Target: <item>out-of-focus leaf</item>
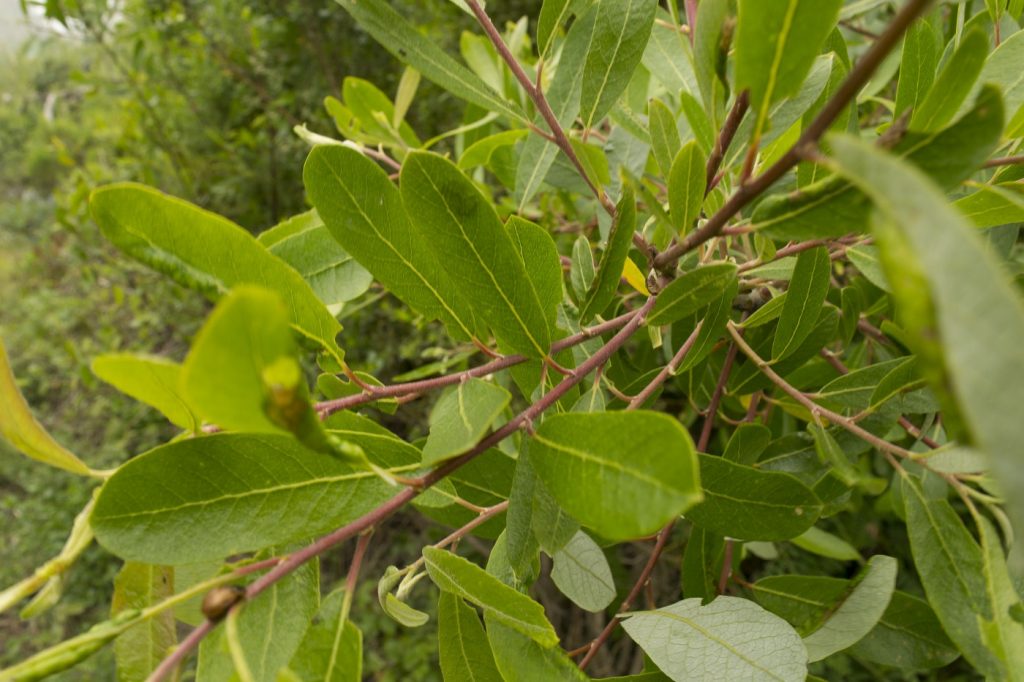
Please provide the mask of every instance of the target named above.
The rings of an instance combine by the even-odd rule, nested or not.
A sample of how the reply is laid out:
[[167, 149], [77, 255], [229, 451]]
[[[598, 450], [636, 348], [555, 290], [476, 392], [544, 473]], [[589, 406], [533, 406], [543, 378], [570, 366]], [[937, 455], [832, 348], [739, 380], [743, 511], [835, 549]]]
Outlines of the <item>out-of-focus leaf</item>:
[[[144, 682], [177, 642], [176, 624], [172, 610], [166, 610], [149, 618], [128, 630], [116, 640], [114, 648], [119, 682]], [[111, 610], [113, 616], [126, 609], [145, 609], [173, 595], [175, 591], [173, 568], [127, 562], [115, 578]]]

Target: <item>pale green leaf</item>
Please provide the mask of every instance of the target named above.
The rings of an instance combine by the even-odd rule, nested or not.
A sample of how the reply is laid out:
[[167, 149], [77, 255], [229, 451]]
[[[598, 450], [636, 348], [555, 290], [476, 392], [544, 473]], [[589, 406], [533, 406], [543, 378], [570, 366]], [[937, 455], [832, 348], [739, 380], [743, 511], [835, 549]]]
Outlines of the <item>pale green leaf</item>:
[[682, 146], [675, 114], [660, 99], [652, 99], [648, 106], [649, 132], [651, 139], [651, 149], [664, 177], [668, 176], [672, 167], [672, 163]]
[[699, 459], [704, 500], [686, 513], [688, 519], [699, 525], [728, 537], [746, 540], [784, 540], [799, 536], [814, 524], [821, 512], [823, 506], [811, 489], [795, 477], [787, 473], [761, 470], [731, 462], [720, 457], [700, 454]]
[[390, 497], [394, 489], [372, 472], [354, 468], [328, 455], [308, 450], [289, 435], [216, 434], [161, 446], [122, 465], [104, 486], [91, 519], [98, 541], [116, 555], [135, 561], [171, 565], [216, 559], [328, 532], [366, 513]]
[[[155, 615], [132, 627], [115, 640], [114, 649], [118, 682], [144, 682], [178, 641], [173, 611], [167, 610]], [[115, 578], [111, 608], [112, 616], [129, 609], [145, 609], [172, 596], [175, 591], [173, 568], [126, 562]]]
[[0, 434], [16, 449], [28, 456], [39, 461], [77, 474], [88, 475], [92, 473], [89, 467], [72, 453], [58, 443], [39, 423], [32, 414], [30, 408], [19, 390], [2, 341], [0, 341]]
[[451, 264], [448, 270], [455, 285], [471, 294], [473, 308], [492, 328], [499, 341], [516, 351], [534, 357], [544, 357], [548, 351], [552, 331], [548, 325], [549, 315], [542, 307], [522, 261], [491, 203], [469, 179], [451, 162], [438, 155], [416, 152], [405, 158], [401, 173], [401, 197], [410, 217], [418, 224], [428, 246], [433, 249], [436, 257]]
[[334, 339], [342, 327], [327, 310], [310, 287], [295, 270], [271, 254], [245, 230], [225, 218], [148, 187], [131, 183], [120, 183], [96, 189], [90, 197], [90, 212], [106, 237], [130, 256], [184, 284], [216, 299], [238, 284], [255, 284], [276, 292], [286, 300], [291, 323], [298, 331], [340, 358], [342, 354]]
[[458, 161], [458, 166], [462, 171], [467, 171], [477, 167], [488, 165], [496, 152], [501, 149], [513, 145], [530, 133], [528, 129], [515, 129], [500, 132], [476, 141], [463, 152]]
[[803, 682], [807, 674], [807, 654], [799, 636], [788, 623], [749, 600], [725, 596], [720, 596], [704, 607], [699, 599], [687, 599], [657, 610], [635, 613], [623, 622], [623, 627], [660, 669], [675, 680], [705, 679], [712, 670], [714, 678], [725, 680], [775, 680], [779, 682]]
[[956, 201], [952, 205], [956, 208], [978, 228], [984, 228], [1024, 222], [1024, 193], [1021, 192], [1019, 183], [1004, 183], [995, 185], [981, 184], [976, 186], [977, 191]]
[[733, 263], [714, 263], [700, 267], [675, 279], [661, 292], [648, 318], [648, 324], [655, 326], [673, 323], [690, 315], [718, 299], [736, 283], [737, 269]]
[[312, 201], [334, 238], [384, 285], [406, 304], [429, 318], [441, 320], [453, 336], [467, 341], [475, 335], [476, 325], [468, 301], [456, 288], [447, 271], [431, 250], [423, 247], [424, 238], [407, 216], [398, 190], [380, 167], [357, 151], [342, 146], [323, 146], [312, 149], [304, 169], [304, 181]]
[[340, 589], [328, 595], [323, 601], [318, 612], [310, 624], [298, 648], [292, 658], [289, 666], [301, 680], [323, 682], [360, 682], [362, 678], [362, 633], [352, 621], [340, 619], [345, 595], [344, 590]]
[[[196, 431], [200, 428], [200, 421], [189, 405], [180, 388], [181, 365], [165, 358], [127, 354], [107, 354], [95, 358], [91, 366], [93, 373], [122, 392], [157, 409], [174, 424], [184, 429]], [[284, 322], [287, 327], [287, 315]]]
[[782, 310], [772, 347], [772, 359], [779, 360], [794, 352], [809, 335], [816, 325], [830, 285], [831, 262], [827, 248], [818, 247], [803, 252], [799, 255]]
[[791, 540], [793, 544], [809, 552], [822, 556], [842, 561], [855, 561], [860, 560], [860, 554], [856, 549], [843, 539], [816, 527], [811, 527], [807, 531]]
[[446, 682], [462, 682], [468, 680], [475, 682], [503, 682], [501, 674], [499, 673], [482, 624], [475, 610], [454, 594], [443, 591], [439, 599], [438, 614], [438, 632], [439, 660], [442, 673]]
[[704, 200], [706, 185], [706, 168], [707, 160], [697, 141], [693, 140], [682, 147], [674, 157], [668, 177], [668, 193], [670, 205], [670, 213], [674, 227], [680, 235], [684, 235], [692, 229], [695, 221], [699, 217]]
[[555, 500], [572, 516], [608, 539], [628, 539], [653, 533], [701, 499], [695, 452], [689, 435], [676, 420], [664, 414], [643, 411], [595, 413], [568, 413], [548, 417], [534, 435], [529, 452], [533, 467]]
[[423, 554], [430, 577], [441, 590], [465, 599], [481, 608], [488, 615], [545, 647], [554, 647], [560, 640], [545, 616], [543, 607], [525, 595], [510, 587], [471, 562], [450, 552], [427, 546], [423, 549]]
[[471, 71], [447, 55], [436, 43], [420, 32], [384, 0], [336, 0], [384, 49], [399, 59], [420, 71], [422, 75], [466, 101], [491, 111], [496, 111], [516, 119], [525, 120], [518, 107], [502, 98]]
[[488, 381], [472, 378], [445, 392], [435, 405], [431, 414], [429, 435], [423, 449], [422, 460], [425, 465], [432, 465], [463, 453], [473, 447], [486, 433], [495, 420], [509, 404], [512, 395], [506, 390]]
[[600, 612], [610, 604], [617, 594], [610, 566], [601, 548], [584, 531], [578, 531], [568, 543], [552, 556], [553, 562], [551, 578], [560, 591], [579, 607], [587, 611]]
[[979, 28], [966, 33], [961, 40], [959, 46], [936, 77], [927, 95], [914, 112], [910, 121], [910, 129], [915, 131], [930, 132], [940, 130], [952, 120], [961, 106], [967, 99], [984, 66], [989, 49], [988, 36]]
[[588, 54], [582, 76], [581, 117], [585, 128], [591, 128], [605, 116], [626, 89], [635, 69], [640, 63], [652, 30], [657, 6], [656, 0], [597, 0], [597, 11], [593, 49]]
[[982, 637], [989, 649], [997, 655], [1005, 666], [1008, 673], [1006, 679], [1017, 681], [1024, 679], [1024, 625], [1015, 614], [1021, 607], [1021, 599], [1008, 568], [999, 537], [992, 525], [986, 518], [978, 515], [976, 519], [979, 527], [984, 563], [986, 589], [994, 611], [994, 617], [991, 621], [981, 620]]

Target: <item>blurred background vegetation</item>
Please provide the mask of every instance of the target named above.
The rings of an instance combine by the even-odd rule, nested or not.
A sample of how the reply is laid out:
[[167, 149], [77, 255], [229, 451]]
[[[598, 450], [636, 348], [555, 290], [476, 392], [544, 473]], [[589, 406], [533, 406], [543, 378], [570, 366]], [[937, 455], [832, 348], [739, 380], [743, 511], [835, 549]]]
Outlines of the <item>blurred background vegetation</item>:
[[[50, 0], [40, 3], [0, 0], [0, 330], [22, 390], [39, 419], [60, 441], [98, 468], [114, 465], [173, 436], [171, 426], [155, 412], [117, 393], [94, 378], [88, 366], [95, 355], [116, 350], [154, 353], [181, 360], [208, 307], [206, 301], [126, 259], [104, 241], [86, 212], [89, 191], [100, 184], [121, 180], [142, 181], [229, 217], [255, 234], [306, 208], [300, 170], [309, 146], [291, 131], [296, 123], [329, 134], [335, 129], [322, 104], [325, 95], [339, 95], [345, 76], [364, 77], [392, 95], [403, 69], [330, 0]], [[72, 519], [88, 499], [89, 483], [18, 456], [0, 442], [0, 588], [13, 584], [60, 550]], [[0, 668], [82, 630], [107, 616], [112, 578], [120, 564], [94, 546], [70, 573], [65, 596], [55, 608], [29, 621], [20, 620], [16, 611], [0, 615]], [[352, 358], [385, 379], [422, 363], [420, 352], [434, 340], [407, 332], [408, 323], [385, 302], [348, 316], [346, 342]], [[435, 644], [425, 631], [421, 648], [389, 644], [396, 625], [371, 608], [375, 580], [364, 583], [367, 672], [372, 679], [434, 679]], [[396, 0], [393, 4], [437, 42], [457, 54], [461, 28], [470, 29], [470, 19], [447, 0]], [[407, 119], [426, 137], [459, 124], [464, 107], [437, 87], [424, 81]], [[425, 533], [440, 533], [410, 518], [387, 532], [416, 553]], [[114, 679], [112, 657], [107, 652], [63, 679]], [[505, 0], [494, 10], [500, 21], [536, 14], [541, 0]], [[344, 556], [325, 571], [325, 582], [344, 569]], [[404, 424], [413, 433], [421, 424]]]

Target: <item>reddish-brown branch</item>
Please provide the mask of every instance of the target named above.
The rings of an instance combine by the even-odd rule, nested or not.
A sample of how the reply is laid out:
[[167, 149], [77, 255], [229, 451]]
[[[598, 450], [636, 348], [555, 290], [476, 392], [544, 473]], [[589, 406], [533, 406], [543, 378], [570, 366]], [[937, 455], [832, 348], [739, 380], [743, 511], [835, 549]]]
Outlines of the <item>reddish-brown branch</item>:
[[708, 159], [706, 170], [706, 187], [705, 196], [713, 190], [720, 180], [719, 170], [725, 154], [732, 142], [742, 120], [749, 108], [749, 91], [743, 90], [737, 97], [720, 131], [711, 154]]
[[1013, 165], [1017, 165], [1024, 164], [1024, 155], [1020, 155], [1016, 156], [1010, 156], [990, 159], [983, 164], [983, 168], [989, 168]]
[[633, 410], [644, 404], [680, 365], [695, 343], [703, 323], [701, 320], [691, 334], [670, 361], [653, 380], [631, 399], [626, 409]]
[[722, 207], [700, 228], [691, 233], [684, 239], [657, 256], [654, 262], [655, 267], [663, 271], [669, 271], [681, 256], [708, 240], [718, 235], [730, 219], [800, 162], [806, 149], [815, 145], [850, 103], [886, 57], [899, 43], [902, 36], [910, 25], [924, 10], [932, 0], [909, 0], [895, 17], [882, 35], [875, 41], [796, 142], [780, 159], [761, 174], [747, 183], [741, 185]]

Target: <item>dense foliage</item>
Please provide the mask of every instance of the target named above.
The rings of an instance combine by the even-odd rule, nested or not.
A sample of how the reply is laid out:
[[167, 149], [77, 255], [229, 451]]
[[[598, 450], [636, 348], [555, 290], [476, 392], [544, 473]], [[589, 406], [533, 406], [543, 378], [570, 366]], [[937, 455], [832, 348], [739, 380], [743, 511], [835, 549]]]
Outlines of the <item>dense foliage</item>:
[[[546, 0], [532, 19], [496, 23], [478, 0], [435, 2], [479, 27], [452, 44], [430, 38], [386, 0], [342, 0], [305, 22], [243, 19], [206, 32], [190, 4], [161, 7], [136, 54], [191, 34], [216, 56], [212, 37], [239, 31], [274, 46], [348, 16], [406, 66], [391, 90], [351, 75], [323, 102], [336, 134], [305, 113], [287, 141], [274, 133], [253, 148], [201, 111], [194, 134], [240, 154], [231, 163], [271, 174], [260, 200], [203, 209], [236, 176], [190, 165], [145, 95], [137, 101], [169, 170], [159, 184], [185, 200], [137, 183], [110, 183], [89, 193], [88, 212], [105, 238], [123, 254], [216, 303], [187, 349], [168, 354], [108, 353], [92, 360], [90, 374], [163, 414], [177, 435], [132, 459], [103, 462], [71, 453], [36, 422], [0, 351], [0, 433], [28, 457], [98, 484], [57, 557], [0, 595], [0, 610], [30, 598], [25, 614], [53, 605], [74, 562], [92, 543], [125, 562], [113, 583], [112, 618], [0, 671], [0, 680], [32, 679], [68, 669], [111, 647], [122, 679], [165, 679], [197, 651], [196, 680], [362, 679], [364, 660], [435, 645], [443, 679], [527, 681], [631, 674], [627, 679], [934, 679], [953, 676], [1018, 679], [1024, 674], [1024, 623], [1014, 531], [1024, 520], [1020, 406], [1024, 401], [1020, 226], [1024, 219], [1024, 36], [1021, 0], [978, 2], [779, 0]], [[451, 532], [421, 548], [394, 539], [392, 518], [409, 510]], [[261, 96], [259, 88], [231, 79], [265, 116], [293, 117], [314, 99]], [[309, 207], [279, 192], [300, 169], [282, 164], [275, 150], [311, 144], [301, 175]], [[84, 32], [119, 24], [86, 8], [47, 3], [52, 15]], [[415, 108], [428, 81], [466, 104], [451, 119]], [[362, 627], [381, 612], [398, 624], [389, 646], [364, 647]], [[366, 342], [379, 320], [407, 331], [400, 354]], [[356, 597], [371, 552], [388, 567], [376, 579], [377, 605]], [[285, 207], [296, 214], [255, 236], [233, 220], [277, 219]], [[335, 586], [325, 579], [338, 546], [346, 546], [347, 575]], [[422, 355], [414, 369], [381, 366], [411, 350]], [[295, 59], [271, 77], [298, 77], [310, 64]], [[307, 3], [287, 3], [282, 14], [311, 12]]]

